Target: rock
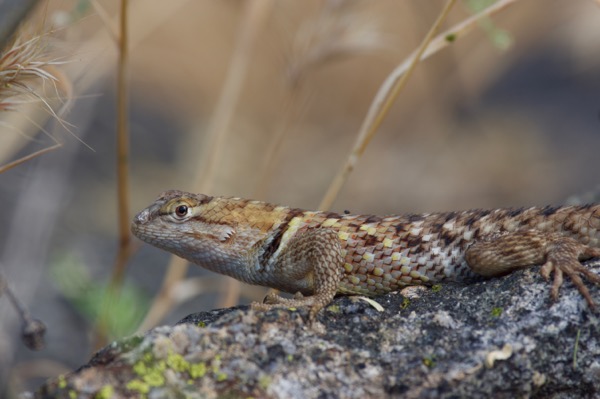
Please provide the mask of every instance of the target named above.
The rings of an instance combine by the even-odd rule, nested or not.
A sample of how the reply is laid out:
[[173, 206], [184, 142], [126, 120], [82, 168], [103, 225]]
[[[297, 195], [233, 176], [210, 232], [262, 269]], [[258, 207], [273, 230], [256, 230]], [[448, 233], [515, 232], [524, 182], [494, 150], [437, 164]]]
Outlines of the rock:
[[[583, 299], [570, 281], [565, 282], [558, 302], [551, 305], [548, 284], [539, 276], [539, 267], [468, 285], [446, 283], [418, 293], [410, 301], [397, 292], [374, 298], [385, 310], [380, 312], [366, 302], [350, 297], [338, 298], [318, 315], [319, 323], [312, 326], [306, 323], [307, 313], [285, 309], [257, 313], [245, 306], [190, 315], [176, 326], [158, 327], [141, 336], [134, 336], [114, 343], [97, 353], [88, 364], [68, 375], [49, 381], [34, 394], [36, 398], [69, 397], [71, 391], [80, 397], [101, 397], [280, 398], [369, 398], [391, 397], [414, 398], [516, 398], [591, 398], [600, 396], [600, 318], [588, 309]], [[589, 286], [593, 297], [600, 301], [600, 287]], [[588, 264], [598, 268], [600, 262]]]

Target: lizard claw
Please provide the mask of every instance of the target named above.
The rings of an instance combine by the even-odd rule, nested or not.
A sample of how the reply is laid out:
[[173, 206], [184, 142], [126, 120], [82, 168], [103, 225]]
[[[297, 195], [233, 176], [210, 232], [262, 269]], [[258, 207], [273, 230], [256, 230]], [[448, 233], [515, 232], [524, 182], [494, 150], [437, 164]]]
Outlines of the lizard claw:
[[550, 280], [550, 276], [555, 267], [553, 263], [551, 261], [547, 261], [541, 268], [540, 273], [546, 282]]
[[251, 309], [265, 311], [276, 308], [305, 308], [309, 310], [309, 320], [315, 320], [319, 311], [331, 301], [331, 298], [318, 295], [304, 297], [301, 295], [296, 294], [293, 299], [285, 298], [273, 293], [270, 293], [264, 298], [263, 303], [253, 302], [251, 305]]
[[558, 300], [559, 291], [564, 279], [564, 275], [570, 278], [591, 309], [595, 310], [597, 307], [588, 289], [581, 276], [583, 275], [590, 282], [596, 284], [600, 284], [600, 276], [594, 273], [580, 263], [580, 259], [587, 259], [600, 256], [600, 251], [595, 248], [591, 248], [576, 242], [572, 239], [568, 238], [563, 238], [554, 242], [548, 250], [546, 263], [542, 267], [540, 273], [548, 282], [551, 272], [553, 275], [553, 280], [551, 290], [551, 296], [554, 301]]
[[279, 303], [280, 296], [273, 292], [269, 292], [264, 298], [262, 302], [262, 304], [275, 304]]

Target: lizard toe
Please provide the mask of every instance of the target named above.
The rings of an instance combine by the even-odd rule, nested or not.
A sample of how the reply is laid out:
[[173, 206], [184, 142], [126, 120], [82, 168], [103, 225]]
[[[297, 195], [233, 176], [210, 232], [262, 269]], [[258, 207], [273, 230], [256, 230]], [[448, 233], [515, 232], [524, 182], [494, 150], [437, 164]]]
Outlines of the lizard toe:
[[547, 260], [542, 268], [541, 273], [545, 278], [549, 277], [550, 273], [553, 273], [553, 281], [551, 291], [552, 299], [556, 301], [558, 297], [565, 275], [570, 279], [583, 297], [591, 309], [596, 309], [596, 305], [582, 277], [582, 276], [591, 283], [600, 284], [600, 276], [599, 276], [581, 264], [579, 260], [595, 257], [600, 253], [596, 248], [591, 248], [587, 246], [576, 242], [570, 238], [563, 238], [556, 241], [548, 251]]

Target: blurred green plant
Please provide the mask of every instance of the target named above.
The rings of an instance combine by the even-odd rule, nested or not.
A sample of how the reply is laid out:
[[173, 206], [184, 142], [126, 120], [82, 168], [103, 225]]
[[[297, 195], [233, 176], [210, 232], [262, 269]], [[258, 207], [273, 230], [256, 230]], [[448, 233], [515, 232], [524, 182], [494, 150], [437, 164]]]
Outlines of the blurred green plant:
[[53, 261], [51, 267], [51, 278], [58, 289], [79, 313], [92, 324], [98, 317], [105, 306], [109, 311], [106, 328], [109, 337], [120, 337], [132, 333], [139, 324], [149, 308], [149, 298], [139, 288], [132, 284], [126, 282], [118, 294], [109, 289], [109, 281], [100, 282], [94, 279], [76, 254], [66, 254]]

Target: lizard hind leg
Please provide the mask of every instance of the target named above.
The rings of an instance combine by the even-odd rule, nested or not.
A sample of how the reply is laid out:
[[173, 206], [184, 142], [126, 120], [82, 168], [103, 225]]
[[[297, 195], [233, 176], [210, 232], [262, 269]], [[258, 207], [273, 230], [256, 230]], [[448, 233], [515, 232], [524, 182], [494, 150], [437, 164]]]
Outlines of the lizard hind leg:
[[556, 300], [565, 275], [571, 279], [578, 290], [593, 310], [596, 306], [583, 280], [582, 276], [592, 283], [600, 284], [600, 277], [582, 265], [580, 261], [600, 256], [600, 249], [587, 246], [572, 238], [555, 233], [550, 233], [531, 230], [527, 231], [512, 232], [478, 242], [470, 246], [465, 254], [465, 258], [470, 268], [475, 272], [483, 276], [490, 277], [505, 275], [515, 270], [535, 265], [542, 265], [541, 274], [547, 281], [553, 273], [551, 292], [552, 299]]
[[[265, 303], [252, 303], [252, 309], [267, 310], [274, 308], [288, 308], [292, 307], [309, 309], [309, 319], [314, 320], [319, 311], [331, 302], [337, 291], [339, 283], [343, 275], [344, 270], [343, 266], [344, 262], [341, 245], [337, 234], [334, 230], [325, 228], [315, 228], [302, 231], [291, 238], [279, 256], [274, 266], [276, 278], [281, 282], [287, 282], [291, 280], [302, 281], [313, 294], [305, 297], [299, 292], [291, 299], [281, 297], [275, 294], [269, 294], [265, 299]], [[288, 291], [287, 286], [295, 286], [295, 283], [285, 284], [279, 284], [281, 288]]]

